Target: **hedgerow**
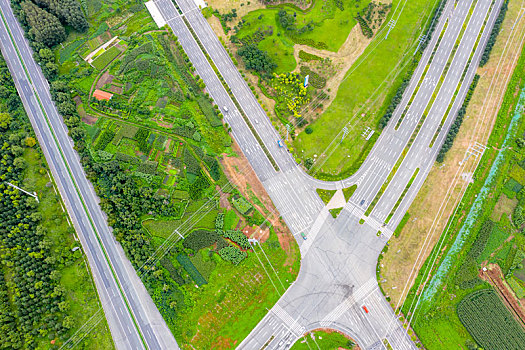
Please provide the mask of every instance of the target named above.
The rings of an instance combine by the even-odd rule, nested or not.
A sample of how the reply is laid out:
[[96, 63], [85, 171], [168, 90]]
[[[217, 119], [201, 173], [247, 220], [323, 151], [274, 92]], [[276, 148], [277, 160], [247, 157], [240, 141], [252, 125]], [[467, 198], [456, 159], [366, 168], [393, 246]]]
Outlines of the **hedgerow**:
[[104, 150], [109, 143], [111, 142], [115, 135], [113, 131], [106, 129], [104, 131], [96, 141], [93, 147], [94, 150]]
[[505, 17], [508, 6], [508, 0], [502, 4], [502, 5], [498, 16], [496, 20], [486, 45], [484, 51], [480, 60], [479, 66], [482, 67], [487, 63], [490, 57], [490, 54], [495, 43], [497, 37], [501, 28], [501, 26]]

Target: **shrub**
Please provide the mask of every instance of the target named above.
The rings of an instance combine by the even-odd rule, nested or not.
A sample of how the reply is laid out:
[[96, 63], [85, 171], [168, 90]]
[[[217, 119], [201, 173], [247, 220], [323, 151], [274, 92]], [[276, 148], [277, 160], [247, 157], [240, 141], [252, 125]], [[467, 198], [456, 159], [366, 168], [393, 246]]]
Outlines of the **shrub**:
[[115, 134], [113, 131], [106, 129], [103, 132], [96, 141], [93, 147], [94, 150], [104, 150], [106, 147], [111, 141], [114, 138]]
[[186, 237], [183, 242], [183, 247], [190, 249], [196, 252], [203, 248], [205, 248], [217, 243], [217, 249], [221, 248], [228, 245], [220, 235], [214, 231], [202, 230], [195, 230]]
[[250, 244], [247, 238], [241, 231], [237, 230], [230, 230], [222, 231], [221, 229], [220, 233], [225, 237], [238, 244], [241, 248], [246, 250], [251, 248]]
[[223, 259], [232, 263], [232, 264], [237, 265], [243, 260], [247, 257], [247, 256], [246, 252], [241, 251], [237, 248], [232, 246], [228, 246], [223, 248], [218, 252], [222, 259]]
[[233, 201], [232, 200], [234, 206], [241, 214], [246, 215], [253, 207], [246, 199], [242, 197], [237, 197], [239, 198], [234, 198]]
[[207, 284], [207, 282], [190, 260], [188, 256], [181, 254], [177, 256], [177, 260], [190, 276], [195, 282], [198, 286], [203, 286], [201, 285]]

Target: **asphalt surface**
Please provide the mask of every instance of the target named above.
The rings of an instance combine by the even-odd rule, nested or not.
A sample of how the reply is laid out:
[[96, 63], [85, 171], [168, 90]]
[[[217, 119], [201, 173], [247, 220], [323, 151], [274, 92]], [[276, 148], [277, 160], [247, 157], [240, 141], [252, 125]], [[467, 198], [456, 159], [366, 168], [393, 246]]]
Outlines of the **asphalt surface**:
[[[52, 101], [49, 91], [49, 86], [32, 56], [32, 52], [15, 17], [7, 0], [0, 0], [0, 8], [3, 16], [0, 27], [1, 49], [47, 161], [54, 179], [71, 218], [89, 263], [103, 308], [116, 348], [121, 349], [178, 349], [178, 345], [132, 266], [125, 256], [120, 244], [116, 242], [109, 228], [105, 217], [98, 204], [98, 199], [92, 186], [87, 179], [77, 154], [73, 148], [73, 142], [68, 136], [67, 130]], [[66, 348], [75, 345], [73, 340]], [[134, 324], [133, 316], [139, 327]]]
[[[278, 147], [277, 141], [280, 137], [237, 70], [226, 51], [192, 0], [155, 0], [156, 6], [181, 43], [214, 100], [222, 109], [226, 105], [225, 121], [231, 126], [233, 135], [298, 242], [302, 254], [301, 268], [297, 279], [265, 317], [240, 345], [239, 349], [283, 349], [287, 348], [307, 331], [321, 327], [338, 329], [354, 337], [360, 346], [366, 349], [385, 348], [384, 339], [395, 349], [415, 349], [414, 345], [378, 288], [375, 271], [379, 254], [416, 195], [434, 162], [443, 141], [472, 81], [482, 52], [503, 0], [497, 0], [491, 8], [491, 0], [477, 0], [448, 1], [430, 42], [424, 53], [399, 106], [360, 169], [352, 176], [342, 181], [327, 182], [314, 179], [302, 171], [285, 148]], [[183, 20], [181, 16], [185, 18], [228, 85], [253, 126], [280, 167], [280, 171], [275, 171], [230, 98]], [[354, 185], [358, 187], [336, 220], [332, 219], [327, 208], [315, 193], [315, 188], [340, 189]], [[363, 215], [387, 179], [398, 159], [403, 159], [394, 176], [368, 217]], [[485, 21], [485, 25], [474, 55], [456, 97], [455, 92]], [[396, 124], [415, 92], [415, 96], [397, 130]], [[417, 134], [404, 158], [400, 158], [416, 130]], [[420, 169], [406, 193], [402, 195], [416, 169]], [[438, 130], [447, 109], [452, 101], [451, 109], [443, 126]], [[438, 39], [446, 23], [446, 27], [442, 39]], [[307, 239], [303, 240], [299, 233], [306, 233]], [[437, 137], [431, 148], [430, 144], [437, 132]], [[360, 224], [359, 219], [364, 219], [366, 224]]]

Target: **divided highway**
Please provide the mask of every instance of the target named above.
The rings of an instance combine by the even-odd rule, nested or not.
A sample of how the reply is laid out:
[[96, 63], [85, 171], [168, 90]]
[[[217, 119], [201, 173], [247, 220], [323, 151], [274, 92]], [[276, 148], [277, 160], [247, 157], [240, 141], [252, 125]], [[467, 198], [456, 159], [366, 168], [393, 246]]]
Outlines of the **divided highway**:
[[[114, 238], [108, 226], [104, 215], [98, 204], [98, 199], [92, 186], [87, 179], [77, 154], [73, 148], [73, 144], [51, 98], [49, 87], [33, 57], [22, 30], [13, 13], [8, 0], [0, 0], [1, 20], [0, 27], [1, 49], [14, 80], [18, 91], [45, 156], [53, 177], [70, 216], [89, 262], [95, 283], [114, 342], [117, 349], [178, 349], [178, 345], [135, 271], [126, 257], [120, 245]], [[74, 340], [66, 344], [65, 348], [70, 348], [76, 345]]]
[[[225, 121], [231, 126], [233, 135], [298, 242], [302, 257], [299, 277], [245, 340], [239, 345], [239, 349], [286, 349], [307, 331], [321, 327], [338, 329], [354, 337], [363, 349], [387, 348], [386, 342], [394, 349], [415, 349], [414, 345], [379, 289], [376, 280], [377, 258], [411, 203], [429, 172], [451, 124], [474, 76], [481, 55], [503, 0], [475, 0], [447, 1], [432, 38], [421, 59], [401, 102], [361, 168], [352, 176], [342, 181], [328, 182], [316, 180], [304, 173], [287, 150], [277, 146], [278, 134], [199, 9], [192, 0], [154, 0], [155, 5], [182, 45], [214, 100], [223, 110], [226, 105]], [[336, 220], [332, 219], [326, 207], [315, 192], [315, 188], [340, 189], [354, 185], [358, 187]], [[276, 171], [215, 73], [213, 63], [228, 85], [240, 106], [280, 169]], [[199, 44], [204, 48], [212, 63], [208, 61]], [[300, 233], [306, 233], [306, 241], [301, 238]], [[371, 215], [364, 215], [368, 207]]]

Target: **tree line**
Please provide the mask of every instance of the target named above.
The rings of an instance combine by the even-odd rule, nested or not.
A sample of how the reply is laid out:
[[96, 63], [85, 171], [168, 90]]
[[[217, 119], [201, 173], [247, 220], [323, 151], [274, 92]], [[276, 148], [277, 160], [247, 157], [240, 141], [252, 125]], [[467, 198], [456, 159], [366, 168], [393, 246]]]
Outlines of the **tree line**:
[[2, 257], [0, 263], [0, 348], [14, 349], [35, 348], [39, 340], [45, 337], [49, 339], [65, 339], [69, 333], [69, 329], [74, 326], [74, 319], [68, 312], [69, 305], [65, 299], [66, 290], [60, 283], [60, 268], [72, 264], [80, 255], [80, 251], [74, 253], [68, 249], [57, 249], [48, 238], [37, 203], [34, 199], [4, 184], [4, 181], [20, 185], [24, 181], [26, 164], [23, 156], [25, 149], [37, 145], [32, 135], [27, 118], [4, 60], [0, 59], [0, 103], [7, 111], [0, 114], [0, 157], [0, 172], [2, 179], [0, 187], [0, 249]]
[[58, 73], [58, 66], [55, 61], [55, 57], [51, 49], [65, 40], [67, 35], [66, 27], [70, 27], [79, 32], [86, 32], [89, 27], [86, 17], [79, 3], [75, 0], [11, 0], [11, 5], [15, 14], [23, 28], [34, 52], [34, 58], [41, 66], [44, 74], [49, 81], [55, 79]]

